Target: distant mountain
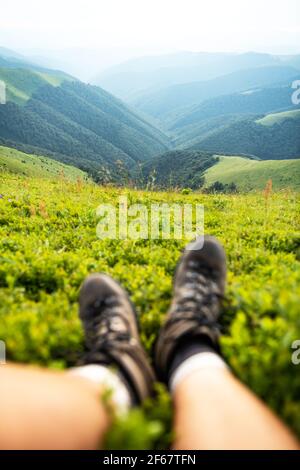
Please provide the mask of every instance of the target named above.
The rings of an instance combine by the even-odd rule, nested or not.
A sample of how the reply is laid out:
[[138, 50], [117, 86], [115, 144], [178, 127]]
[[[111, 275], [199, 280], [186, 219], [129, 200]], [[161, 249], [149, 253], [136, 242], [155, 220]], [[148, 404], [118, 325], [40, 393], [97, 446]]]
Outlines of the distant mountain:
[[172, 120], [168, 120], [168, 127], [173, 134], [176, 146], [190, 146], [219, 128], [223, 128], [234, 122], [244, 119], [248, 117], [291, 109], [295, 107], [292, 103], [291, 98], [291, 86], [280, 86], [282, 87], [259, 88], [244, 92], [222, 96], [205, 101], [199, 105], [183, 109], [181, 114], [177, 113]]
[[273, 113], [269, 114], [262, 118], [256, 121], [259, 124], [269, 127], [271, 127], [277, 124], [279, 125], [287, 120], [299, 121], [300, 119], [300, 108], [295, 109], [295, 105], [292, 110], [281, 112]]
[[2, 58], [13, 59], [17, 59], [22, 60], [26, 62], [26, 60], [24, 56], [10, 49], [4, 47], [0, 47], [0, 55]]
[[173, 54], [156, 56], [148, 56], [130, 60], [119, 65], [111, 67], [92, 80], [92, 83], [99, 85], [116, 95], [126, 100], [131, 100], [151, 91], [155, 92], [164, 87], [192, 82], [211, 80], [220, 76], [243, 70], [257, 67], [276, 66], [296, 66], [293, 61], [295, 56], [282, 57], [252, 52], [240, 54], [193, 52], [181, 52]]
[[152, 157], [168, 149], [170, 142], [166, 135], [146, 121], [122, 102], [100, 88], [82, 83], [61, 72], [36, 70], [28, 66], [21, 68], [0, 68], [0, 79], [6, 83], [8, 104], [0, 105], [0, 143], [27, 152], [45, 155], [94, 173], [104, 166], [109, 167], [113, 173], [116, 164], [120, 161], [128, 167], [132, 167], [135, 163]]
[[263, 119], [254, 119], [249, 118], [235, 122], [211, 132], [208, 136], [200, 137], [198, 141], [192, 145], [191, 149], [213, 152], [218, 154], [223, 153], [234, 155], [246, 154], [256, 156], [262, 159], [291, 159], [300, 158], [300, 113], [296, 110], [289, 113], [279, 113], [270, 117], [266, 117]]
[[[245, 120], [246, 116], [242, 116], [239, 114], [221, 114], [221, 115], [214, 117], [201, 120], [195, 124], [176, 129], [172, 131], [172, 141], [175, 148], [182, 149], [191, 148], [196, 145], [204, 139], [212, 135], [217, 131], [220, 131], [227, 128], [229, 125]], [[255, 114], [254, 116], [250, 115], [247, 115], [247, 118], [252, 119], [250, 118], [256, 119], [258, 116]]]
[[291, 86], [282, 86], [280, 87], [260, 88], [218, 97], [202, 102], [200, 105], [191, 107], [180, 116], [177, 115], [177, 119], [170, 126], [171, 131], [198, 123], [202, 121], [222, 115], [235, 114], [243, 115], [250, 114], [263, 114], [288, 108], [293, 106], [291, 98]]
[[[49, 69], [28, 62], [26, 58], [6, 49], [0, 49], [0, 79], [6, 83], [7, 104], [0, 106], [0, 145], [17, 149], [27, 153], [49, 157], [74, 166], [94, 176], [99, 181], [117, 181], [135, 175], [137, 181], [145, 184], [153, 182], [159, 188], [179, 187], [197, 189], [204, 183], [203, 173], [218, 162], [216, 155], [230, 155], [249, 156], [253, 158], [276, 160], [300, 158], [300, 109], [293, 105], [291, 84], [300, 74], [299, 56], [273, 56], [265, 54], [205, 54], [187, 53], [140, 59], [114, 68], [115, 84], [125, 92], [139, 97], [131, 100], [138, 109], [131, 107], [98, 86], [88, 85], [63, 72]], [[107, 81], [114, 87], [114, 80], [109, 71]], [[143, 92], [141, 87], [150, 85], [152, 91]], [[190, 81], [179, 84], [173, 84], [188, 77]], [[155, 123], [161, 123], [162, 131]]]
[[282, 65], [286, 65], [297, 68], [299, 71], [300, 69], [300, 54], [296, 55], [290, 55], [280, 56], [280, 60], [282, 64]]
[[[0, 47], [0, 67], [11, 68], [15, 69], [16, 68], [24, 68], [29, 69], [33, 71], [38, 71], [44, 73], [60, 73], [57, 71], [55, 69], [50, 67], [42, 66], [30, 58], [29, 58], [16, 52], [6, 48]], [[60, 72], [61, 75], [71, 76], [63, 72]]]
[[26, 50], [26, 56], [32, 61], [44, 67], [58, 69], [74, 76], [78, 79], [85, 82], [96, 84], [92, 82], [92, 77], [99, 75], [100, 71], [103, 71], [114, 64], [120, 63], [130, 57], [139, 55], [142, 48], [136, 48], [120, 46], [121, 47], [112, 47], [102, 44], [102, 46], [80, 47], [65, 47], [58, 49], [45, 49], [37, 47]]
[[199, 104], [207, 99], [220, 96], [254, 89], [258, 87], [264, 87], [271, 86], [275, 84], [286, 83], [296, 78], [299, 74], [296, 68], [279, 66], [271, 66], [267, 67], [259, 67], [240, 71], [225, 75], [212, 80], [171, 86], [156, 92], [145, 94], [131, 103], [143, 112], [161, 120], [167, 119], [169, 114], [175, 111], [180, 112], [181, 108]]

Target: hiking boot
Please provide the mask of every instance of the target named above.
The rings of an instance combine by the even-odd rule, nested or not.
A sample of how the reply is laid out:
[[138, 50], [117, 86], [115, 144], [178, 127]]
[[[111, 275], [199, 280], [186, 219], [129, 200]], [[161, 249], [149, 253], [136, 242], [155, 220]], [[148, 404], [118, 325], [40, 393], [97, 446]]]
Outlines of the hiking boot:
[[157, 375], [163, 381], [168, 382], [170, 367], [175, 354], [181, 345], [201, 338], [208, 342], [215, 351], [220, 352], [219, 345], [220, 328], [218, 322], [222, 300], [224, 295], [226, 276], [226, 261], [224, 249], [214, 237], [205, 236], [203, 247], [199, 239], [187, 246], [178, 264], [174, 280], [173, 299], [165, 323], [161, 329], [155, 348], [155, 362]]
[[79, 301], [80, 307], [80, 316], [85, 332], [85, 339], [87, 351], [83, 357], [81, 364], [97, 364], [109, 366], [116, 366], [132, 392], [134, 405], [140, 404], [143, 400], [152, 395], [155, 377], [145, 352], [140, 342], [137, 319], [136, 314], [127, 294], [116, 281], [104, 274], [93, 274], [86, 279], [81, 288]]

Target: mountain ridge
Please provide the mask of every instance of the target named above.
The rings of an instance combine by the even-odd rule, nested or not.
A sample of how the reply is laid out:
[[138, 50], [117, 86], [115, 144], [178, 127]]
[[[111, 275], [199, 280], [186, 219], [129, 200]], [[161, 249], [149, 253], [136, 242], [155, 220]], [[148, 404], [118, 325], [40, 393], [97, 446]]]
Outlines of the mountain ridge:
[[180, 108], [199, 104], [207, 99], [244, 91], [259, 87], [267, 87], [282, 82], [286, 84], [289, 80], [290, 83], [298, 77], [300, 72], [296, 69], [292, 67], [288, 67], [274, 66], [249, 69], [232, 73], [224, 76], [220, 76], [213, 80], [175, 85], [164, 88], [157, 92], [144, 95], [131, 103], [139, 110], [158, 119], [165, 119], [169, 113]]
[[119, 161], [128, 168], [134, 166], [136, 162], [149, 158], [168, 149], [170, 145], [169, 137], [125, 103], [98, 87], [86, 84], [66, 75], [62, 72], [40, 72], [23, 62], [25, 68], [15, 67], [0, 67], [0, 79], [5, 80], [7, 92], [7, 103], [0, 106], [0, 137], [2, 144], [9, 145], [20, 150], [42, 154], [73, 165], [95, 174], [104, 166], [109, 167], [112, 172]]
[[127, 61], [109, 68], [98, 76], [91, 79], [92, 83], [97, 84], [123, 99], [131, 101], [151, 88], [155, 91], [162, 87], [184, 83], [207, 80], [211, 80], [220, 76], [240, 70], [254, 67], [274, 65], [293, 65], [300, 70], [300, 56], [292, 55], [288, 57], [263, 53], [250, 52], [240, 53], [217, 53], [181, 51], [176, 53], [140, 57], [135, 59], [131, 59]]

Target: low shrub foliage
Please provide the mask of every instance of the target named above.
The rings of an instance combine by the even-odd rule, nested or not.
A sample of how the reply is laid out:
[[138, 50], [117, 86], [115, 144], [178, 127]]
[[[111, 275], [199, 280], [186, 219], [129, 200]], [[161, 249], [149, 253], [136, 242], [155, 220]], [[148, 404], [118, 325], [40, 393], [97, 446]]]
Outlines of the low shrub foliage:
[[[219, 238], [226, 248], [228, 263], [228, 284], [222, 317], [223, 331], [222, 344], [224, 355], [236, 375], [264, 400], [300, 435], [300, 378], [299, 367], [292, 364], [292, 343], [300, 337], [300, 262], [299, 195], [288, 191], [270, 194], [267, 202], [263, 193], [218, 195], [181, 193], [160, 193], [98, 187], [89, 183], [79, 184], [58, 180], [46, 180], [1, 174], [0, 182], [0, 339], [6, 342], [8, 361], [37, 364], [61, 370], [74, 364], [83, 349], [83, 335], [77, 312], [78, 291], [84, 278], [91, 272], [105, 272], [115, 277], [129, 292], [137, 308], [141, 326], [142, 343], [150, 353], [171, 298], [172, 276], [185, 241], [165, 240], [99, 240], [96, 235], [97, 218], [95, 210], [100, 203], [116, 201], [120, 194], [126, 193], [130, 203], [139, 202], [149, 205], [154, 202], [196, 202], [205, 205], [205, 231]], [[144, 404], [140, 410], [135, 410], [125, 419], [117, 421], [107, 437], [107, 448], [165, 448], [170, 444], [172, 413], [170, 399], [164, 387], [159, 384], [157, 398]]]

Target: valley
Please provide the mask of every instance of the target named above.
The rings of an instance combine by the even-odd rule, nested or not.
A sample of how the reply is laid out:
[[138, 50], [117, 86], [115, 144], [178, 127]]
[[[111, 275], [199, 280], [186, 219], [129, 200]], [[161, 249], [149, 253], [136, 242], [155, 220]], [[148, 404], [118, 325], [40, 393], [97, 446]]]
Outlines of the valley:
[[[0, 106], [0, 144], [29, 154], [41, 155], [78, 168], [99, 183], [110, 183], [122, 185], [127, 181], [140, 187], [146, 185], [151, 172], [156, 174], [153, 184], [163, 188], [185, 187], [195, 190], [207, 187], [205, 171], [216, 164], [215, 155], [231, 155], [254, 158], [261, 160], [294, 160], [300, 157], [300, 120], [299, 107], [292, 103], [292, 84], [300, 73], [297, 56], [291, 57], [289, 61], [263, 54], [245, 54], [227, 57], [220, 55], [177, 55], [160, 58], [165, 65], [165, 72], [160, 78], [161, 82], [154, 91], [155, 75], [158, 80], [161, 61], [155, 58], [151, 62], [146, 58], [130, 65], [131, 75], [137, 74], [140, 86], [135, 79], [132, 84], [140, 96], [130, 99], [130, 88], [122, 94], [124, 102], [98, 86], [86, 84], [64, 72], [40, 67], [20, 56], [2, 49], [2, 58], [0, 53], [0, 79], [6, 85], [7, 103]], [[121, 65], [107, 72], [106, 79], [95, 81], [103, 84], [112, 91], [118, 92], [118, 80], [126, 87], [126, 67]], [[262, 178], [280, 180], [279, 173], [284, 166], [265, 165]], [[252, 181], [247, 187], [243, 183], [239, 189], [260, 188], [262, 184]], [[251, 174], [251, 178], [257, 178], [261, 165]], [[288, 183], [292, 188], [298, 188], [298, 181]], [[184, 83], [183, 70], [186, 78], [190, 77], [191, 83]], [[281, 181], [283, 185], [290, 182], [283, 177]], [[150, 92], [144, 91], [148, 83]], [[232, 175], [233, 183], [238, 179]], [[189, 65], [184, 62], [188, 56]], [[229, 183], [227, 171], [225, 179]]]

